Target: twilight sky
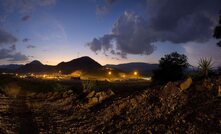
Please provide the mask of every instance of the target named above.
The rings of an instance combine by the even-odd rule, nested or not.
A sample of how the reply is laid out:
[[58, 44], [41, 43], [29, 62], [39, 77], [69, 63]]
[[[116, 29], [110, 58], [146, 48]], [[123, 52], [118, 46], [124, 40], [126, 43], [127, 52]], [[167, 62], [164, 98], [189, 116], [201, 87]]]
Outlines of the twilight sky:
[[212, 36], [214, 27], [217, 25], [219, 12], [221, 9], [221, 0], [0, 0], [0, 64], [22, 63], [26, 63], [36, 59], [41, 61], [45, 64], [55, 65], [62, 61], [68, 61], [81, 56], [89, 56], [102, 64], [114, 64], [130, 62], [139, 62], [156, 63], [164, 55], [176, 51], [187, 55], [189, 63], [196, 66], [200, 57], [212, 57], [215, 65], [221, 65], [221, 48], [216, 46], [216, 41]]

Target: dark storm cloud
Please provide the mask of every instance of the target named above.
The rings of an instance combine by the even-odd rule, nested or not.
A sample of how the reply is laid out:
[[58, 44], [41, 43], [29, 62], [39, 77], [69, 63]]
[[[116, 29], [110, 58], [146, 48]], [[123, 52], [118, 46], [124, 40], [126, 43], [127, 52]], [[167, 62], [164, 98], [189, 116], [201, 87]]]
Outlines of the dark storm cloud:
[[0, 49], [0, 60], [8, 59], [6, 60], [10, 61], [24, 61], [28, 60], [28, 57], [24, 55], [19, 52], [16, 51], [15, 45], [12, 45], [11, 47], [7, 49], [5, 48]]
[[20, 53], [21, 52], [18, 52], [14, 53], [14, 54], [9, 56], [8, 59], [9, 57], [9, 61], [27, 61], [28, 59], [29, 58], [25, 55]]
[[154, 29], [154, 30], [157, 34], [160, 41], [165, 40], [170, 41], [174, 43], [185, 43], [191, 41], [200, 42], [205, 41], [212, 37], [213, 28], [215, 20], [217, 19], [216, 16], [218, 15], [218, 11], [221, 9], [220, 4], [221, 6], [221, 1], [219, 0], [211, 0], [213, 1], [205, 0], [168, 0], [164, 1], [160, 0], [147, 0], [148, 10], [149, 8], [150, 22], [150, 27]]
[[0, 47], [2, 45], [15, 43], [17, 40], [17, 38], [10, 33], [6, 31], [5, 30], [0, 28]]
[[[99, 38], [94, 38], [92, 42], [88, 43], [88, 45], [92, 51], [96, 52], [102, 50], [111, 52], [111, 54], [117, 55], [123, 57], [121, 58], [126, 58], [126, 57], [128, 53], [133, 54], [144, 54], [148, 55], [152, 53], [155, 49], [155, 47], [150, 43], [152, 42], [151, 38], [148, 34], [146, 29], [148, 28], [147, 23], [143, 18], [132, 12], [126, 12], [121, 16], [120, 16], [113, 26], [112, 28], [112, 32], [111, 34], [107, 34]], [[114, 47], [116, 47], [117, 51], [114, 50]]]
[[24, 16], [20, 19], [23, 21], [27, 21], [31, 19], [31, 16], [27, 15], [25, 16]]
[[36, 48], [36, 46], [32, 45], [28, 45], [27, 48], [29, 49]]
[[[205, 42], [209, 40], [212, 36], [214, 26], [217, 21], [218, 17], [218, 13], [221, 8], [221, 0], [177, 0], [147, 0], [147, 6], [148, 16], [142, 17], [132, 12], [126, 12], [121, 16], [117, 19], [112, 28], [111, 33], [99, 38], [94, 38], [92, 42], [88, 43], [88, 45], [92, 51], [108, 51], [114, 55], [119, 55], [122, 57], [127, 57], [124, 55], [131, 54], [144, 54], [148, 55], [154, 52], [155, 48], [153, 45], [154, 42], [158, 42], [167, 41], [177, 44], [191, 42]], [[106, 40], [105, 42], [102, 40]]]

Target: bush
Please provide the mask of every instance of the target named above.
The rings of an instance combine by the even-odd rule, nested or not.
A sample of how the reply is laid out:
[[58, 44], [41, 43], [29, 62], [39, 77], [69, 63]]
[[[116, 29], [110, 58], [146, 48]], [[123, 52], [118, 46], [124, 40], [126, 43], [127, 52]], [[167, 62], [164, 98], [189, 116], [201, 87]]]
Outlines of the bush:
[[218, 67], [217, 71], [218, 75], [221, 75], [221, 67]]
[[163, 82], [174, 81], [182, 79], [184, 76], [184, 71], [189, 65], [187, 61], [187, 57], [185, 55], [177, 53], [178, 52], [173, 52], [172, 54], [166, 55], [160, 59], [159, 64], [160, 62], [159, 67], [160, 67], [159, 69], [154, 71], [154, 73], [153, 80], [159, 82]]
[[91, 92], [94, 88], [95, 90], [96, 85], [96, 81], [88, 80], [84, 80], [86, 81], [82, 81], [83, 91], [85, 93]]
[[208, 77], [208, 75], [212, 73], [213, 67], [212, 59], [210, 58], [202, 58], [199, 60], [198, 67], [200, 72], [202, 73], [203, 77]]

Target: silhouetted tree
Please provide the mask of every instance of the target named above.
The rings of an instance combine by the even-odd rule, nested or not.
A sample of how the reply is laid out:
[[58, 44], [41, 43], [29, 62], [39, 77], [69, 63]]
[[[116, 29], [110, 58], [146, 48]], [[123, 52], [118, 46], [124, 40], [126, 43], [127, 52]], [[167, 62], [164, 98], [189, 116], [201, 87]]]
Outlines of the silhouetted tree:
[[154, 77], [153, 77], [155, 81], [161, 82], [165, 82], [178, 80], [183, 78], [184, 74], [184, 70], [189, 66], [187, 59], [187, 56], [183, 55], [185, 54], [180, 54], [176, 52], [173, 52], [173, 53], [166, 55], [160, 59], [159, 63], [159, 69], [154, 71]]
[[221, 66], [219, 67], [218, 67], [217, 71], [218, 75], [221, 75]]
[[[217, 39], [221, 39], [221, 11], [220, 12], [219, 22], [218, 27], [217, 25], [214, 31], [214, 35], [213, 36]], [[218, 46], [221, 47], [221, 40], [217, 43]]]

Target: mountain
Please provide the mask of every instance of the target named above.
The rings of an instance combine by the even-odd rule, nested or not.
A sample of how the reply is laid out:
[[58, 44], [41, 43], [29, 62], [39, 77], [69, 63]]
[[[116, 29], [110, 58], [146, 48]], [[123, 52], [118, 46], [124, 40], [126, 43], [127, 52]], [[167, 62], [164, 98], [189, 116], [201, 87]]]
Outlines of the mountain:
[[12, 64], [8, 64], [10, 65], [0, 65], [0, 72], [4, 72], [9, 73], [15, 72], [16, 70], [22, 66], [24, 65]]
[[21, 67], [23, 65], [14, 64], [11, 64], [7, 65], [0, 65], [0, 69], [4, 69], [15, 70]]
[[79, 58], [69, 61], [70, 62], [63, 62], [59, 63], [56, 67], [56, 70], [60, 70], [64, 73], [68, 74], [74, 72], [72, 71], [80, 70], [84, 72], [91, 73], [99, 71], [102, 67], [103, 69], [102, 65], [101, 65], [97, 62], [91, 58], [87, 56]]
[[100, 72], [103, 68], [104, 67], [97, 62], [89, 57], [85, 56], [80, 58], [74, 59], [68, 62], [62, 62], [55, 66], [44, 65], [39, 61], [36, 60], [21, 67], [16, 71], [19, 73], [49, 73], [58, 72], [60, 71], [64, 74], [69, 74], [75, 71], [79, 70], [86, 73], [91, 73], [95, 74]]
[[131, 62], [133, 63], [129, 63], [114, 65], [110, 64], [104, 65], [107, 67], [111, 68], [115, 68], [126, 72], [130, 72], [135, 71], [135, 70], [140, 72], [141, 74], [150, 73], [154, 70], [159, 68], [159, 65], [157, 64], [151, 64], [139, 62]]
[[40, 61], [36, 60], [33, 61], [25, 65], [20, 67], [21, 68], [18, 68], [16, 72], [21, 73], [40, 73], [53, 72], [55, 70], [53, 66], [45, 65], [43, 65]]

